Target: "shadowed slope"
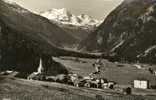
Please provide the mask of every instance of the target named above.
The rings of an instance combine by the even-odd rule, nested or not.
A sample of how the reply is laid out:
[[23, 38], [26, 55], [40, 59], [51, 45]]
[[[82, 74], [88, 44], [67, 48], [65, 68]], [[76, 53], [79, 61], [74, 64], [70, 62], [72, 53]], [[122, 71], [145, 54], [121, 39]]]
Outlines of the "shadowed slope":
[[[0, 3], [0, 54], [1, 58], [0, 59], [0, 63], [1, 69], [11, 69], [28, 73], [30, 73], [37, 70], [40, 58], [44, 59], [50, 59], [50, 63], [47, 63], [47, 61], [42, 62], [46, 65], [43, 67], [60, 67], [61, 69], [61, 66], [52, 66], [53, 61], [51, 57], [54, 56], [71, 56], [90, 57], [95, 57], [94, 55], [86, 54], [79, 53], [71, 51], [67, 51], [63, 49], [60, 48], [62, 44], [66, 44], [75, 42], [70, 38], [72, 36], [70, 36], [57, 26], [53, 24], [46, 19], [38, 15], [36, 15], [32, 13], [27, 10], [22, 8], [16, 4], [14, 3], [8, 3], [3, 1], [5, 0], [1, 0]], [[56, 72], [59, 72], [59, 70], [55, 69]]]

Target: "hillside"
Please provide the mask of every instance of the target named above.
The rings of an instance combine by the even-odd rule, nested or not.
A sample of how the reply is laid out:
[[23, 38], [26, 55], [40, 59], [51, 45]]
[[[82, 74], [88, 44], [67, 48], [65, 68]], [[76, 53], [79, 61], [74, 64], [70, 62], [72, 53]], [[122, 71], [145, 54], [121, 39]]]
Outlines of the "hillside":
[[[52, 69], [51, 74], [62, 73], [66, 72], [66, 69], [61, 65], [54, 61], [53, 62], [52, 56], [59, 56], [63, 55], [70, 56], [93, 57], [93, 55], [88, 54], [84, 54], [72, 51], [68, 51], [61, 48], [63, 44], [63, 46], [67, 44], [74, 43], [74, 39], [60, 28], [54, 24], [52, 23], [47, 19], [38, 15], [34, 14], [27, 10], [21, 7], [15, 3], [7, 0], [0, 0], [0, 53], [0, 70], [14, 70], [22, 72], [26, 75], [30, 74], [32, 72], [36, 71], [39, 64], [40, 57], [43, 61], [43, 66], [48, 70]], [[63, 71], [60, 72], [61, 69], [65, 71], [61, 72]]]
[[[155, 85], [156, 81], [156, 79], [155, 75], [151, 74], [148, 69], [150, 68], [155, 69], [156, 67], [156, 65], [142, 64], [137, 64], [139, 65], [143, 68], [139, 69], [134, 66], [136, 64], [134, 63], [129, 64], [125, 63], [114, 63], [109, 61], [105, 59], [102, 60], [103, 65], [101, 69], [101, 73], [96, 76], [95, 74], [95, 77], [101, 78], [105, 78], [109, 80], [109, 81], [113, 81], [120, 85], [131, 86], [133, 82], [133, 80], [137, 79], [141, 79], [148, 80], [150, 83], [150, 85]], [[95, 68], [91, 65], [98, 59], [91, 59], [79, 58], [78, 60], [74, 60], [77, 58], [71, 57], [62, 57], [60, 58], [55, 58], [54, 57], [55, 61], [59, 62], [65, 66], [66, 66], [66, 68], [72, 72], [85, 77], [86, 76], [87, 76], [91, 73], [95, 71]]]
[[67, 25], [62, 24], [58, 24], [58, 26], [59, 26], [65, 31], [78, 40], [76, 44], [75, 42], [76, 45], [80, 43], [79, 42], [86, 38], [90, 33], [94, 31], [97, 27], [94, 27], [90, 28], [92, 27], [88, 28], [85, 28], [82, 26], [83, 27], [79, 26], [72, 25], [68, 24], [70, 25], [65, 24]]
[[[1, 20], [6, 22], [7, 23], [5, 20], [11, 21], [15, 24], [14, 27], [21, 29], [23, 29], [23, 30], [19, 30], [24, 32], [27, 28], [27, 31], [31, 31], [33, 33], [35, 31], [39, 33], [37, 34], [42, 34], [44, 33], [46, 37], [45, 38], [54, 43], [52, 44], [56, 46], [61, 46], [70, 45], [77, 41], [71, 36], [63, 30], [56, 25], [52, 23], [50, 23], [50, 21], [45, 18], [42, 17], [38, 15], [36, 15], [32, 13], [27, 10], [22, 8], [16, 4], [8, 4], [8, 3], [1, 6]], [[23, 27], [26, 29], [24, 31]], [[4, 12], [8, 12], [7, 14]], [[9, 20], [8, 18], [9, 16]], [[17, 31], [19, 31], [18, 29]]]
[[116, 99], [123, 100], [153, 100], [156, 98], [153, 96], [132, 96], [134, 95], [127, 96], [119, 95], [121, 94], [111, 93], [105, 92], [101, 90], [97, 90], [82, 88], [78, 88], [61, 84], [57, 83], [53, 83], [37, 81], [31, 81], [20, 79], [9, 77], [5, 77], [1, 76], [0, 79], [1, 80], [0, 83], [1, 87], [0, 88], [0, 99], [5, 99], [18, 100], [16, 99], [25, 100], [29, 100], [27, 99], [34, 100], [52, 100], [50, 99], [57, 100], [102, 100], [100, 99], [109, 100], [118, 100]]
[[131, 62], [132, 61], [137, 61], [149, 63], [156, 63], [155, 57], [156, 59], [155, 53], [156, 37], [155, 33], [156, 31], [154, 26], [156, 25], [156, 4], [155, 0], [126, 0], [121, 4], [113, 11], [108, 15], [104, 22], [100, 25], [96, 31], [91, 34], [85, 39], [82, 41], [79, 47], [82, 50], [93, 52], [103, 52], [115, 57], [114, 58], [117, 60], [123, 60], [123, 59]]

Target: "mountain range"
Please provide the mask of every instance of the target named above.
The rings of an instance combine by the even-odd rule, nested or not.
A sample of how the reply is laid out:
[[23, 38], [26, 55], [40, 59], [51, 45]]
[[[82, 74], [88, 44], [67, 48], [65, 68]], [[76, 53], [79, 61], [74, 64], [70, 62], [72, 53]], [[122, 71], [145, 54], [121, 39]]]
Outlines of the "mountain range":
[[52, 59], [52, 56], [74, 56], [89, 57], [92, 55], [61, 49], [64, 47], [62, 46], [73, 44], [75, 43], [75, 39], [55, 24], [51, 22], [47, 19], [43, 17], [33, 13], [21, 7], [12, 1], [10, 0], [0, 0], [0, 70], [13, 70], [21, 72], [23, 74], [20, 76], [24, 77], [29, 74], [33, 72], [37, 71], [39, 64], [40, 59], [42, 59], [44, 69], [45, 69], [46, 73], [50, 74], [51, 75], [55, 75], [61, 73], [61, 74], [66, 73], [68, 72], [66, 68], [62, 65], [56, 62]]
[[[7, 0], [0, 0], [0, 70], [15, 70], [21, 72], [23, 75], [23, 77], [37, 70], [39, 63], [40, 59], [42, 59], [44, 68], [47, 74], [52, 75], [60, 74], [64, 73], [68, 73], [68, 70], [62, 65], [56, 62], [52, 58], [52, 56], [66, 56], [85, 57], [89, 57], [91, 58], [99, 56], [88, 53], [89, 52], [94, 53], [103, 53], [105, 57], [113, 61], [120, 61], [125, 60], [131, 62], [135, 62], [137, 61], [145, 63], [156, 63], [156, 27], [156, 4], [155, 0], [126, 0], [110, 13], [103, 23], [85, 38], [81, 41], [78, 48], [81, 52], [77, 52], [69, 50], [64, 49], [65, 46], [70, 46], [76, 43], [77, 39], [62, 28], [58, 24], [58, 22], [54, 21], [33, 13], [21, 7], [15, 3]], [[70, 25], [66, 22], [62, 23], [62, 25]], [[81, 25], [71, 25], [74, 26], [79, 26]], [[82, 52], [88, 52], [83, 54]], [[75, 32], [73, 29], [73, 34]]]
[[63, 29], [68, 33], [80, 41], [80, 40], [84, 39], [84, 37], [88, 36], [88, 34], [92, 32], [100, 25], [102, 21], [100, 21], [89, 16], [85, 14], [80, 14], [82, 15], [77, 16], [73, 14], [66, 9], [64, 8], [60, 9], [56, 9], [55, 8], [51, 9], [47, 11], [41, 12], [40, 15], [44, 17], [49, 19], [50, 20], [54, 23], [55, 23]]

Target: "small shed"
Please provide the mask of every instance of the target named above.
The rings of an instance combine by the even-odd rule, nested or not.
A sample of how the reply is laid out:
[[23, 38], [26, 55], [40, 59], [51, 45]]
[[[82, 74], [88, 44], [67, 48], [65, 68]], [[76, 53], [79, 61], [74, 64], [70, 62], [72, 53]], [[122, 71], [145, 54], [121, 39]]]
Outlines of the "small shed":
[[149, 81], [147, 80], [134, 80], [134, 88], [143, 89], [148, 89], [149, 87]]
[[153, 71], [154, 76], [156, 76], [156, 70]]

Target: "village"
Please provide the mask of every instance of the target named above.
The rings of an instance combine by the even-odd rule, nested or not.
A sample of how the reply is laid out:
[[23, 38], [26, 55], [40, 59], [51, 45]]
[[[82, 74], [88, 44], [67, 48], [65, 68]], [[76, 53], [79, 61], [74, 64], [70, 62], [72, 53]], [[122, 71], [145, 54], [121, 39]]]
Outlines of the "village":
[[[87, 75], [79, 74], [73, 72], [69, 72], [67, 75], [63, 74], [62, 74], [55, 76], [47, 76], [42, 66], [42, 59], [40, 59], [40, 63], [37, 72], [34, 72], [27, 77], [27, 79], [31, 81], [35, 80], [35, 81], [54, 82], [69, 85], [76, 87], [84, 88], [88, 88], [97, 90], [102, 91], [100, 90], [105, 90], [109, 92], [115, 92], [121, 94], [128, 95], [140, 93], [136, 91], [140, 90], [145, 91], [144, 95], [148, 94], [149, 91], [154, 92], [156, 88], [156, 86], [155, 79], [153, 84], [151, 84], [149, 80], [146, 78], [136, 78], [132, 80], [129, 80], [132, 82], [127, 85], [123, 85], [116, 81], [99, 75], [103, 74], [103, 71], [108, 69], [106, 69], [107, 64], [102, 61], [104, 60], [100, 59], [97, 59], [91, 64], [92, 68], [92, 72]], [[150, 74], [156, 79], [156, 71], [153, 69], [149, 67], [150, 68], [143, 67], [143, 65], [139, 64], [135, 64], [132, 66], [138, 70], [143, 70], [147, 71]], [[77, 58], [71, 59], [75, 60], [73, 61], [83, 64], [87, 62], [81, 60]], [[123, 66], [124, 68], [124, 64], [123, 64], [116, 62], [115, 63], [121, 70]], [[7, 75], [14, 72], [12, 71], [5, 71], [0, 74]], [[65, 59], [63, 58], [62, 58], [63, 60]], [[57, 57], [56, 60], [58, 59]], [[125, 81], [124, 79], [123, 81]], [[150, 92], [149, 94], [151, 94]], [[155, 93], [154, 95], [156, 95]]]

